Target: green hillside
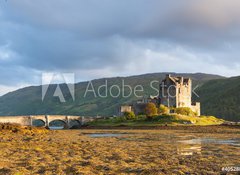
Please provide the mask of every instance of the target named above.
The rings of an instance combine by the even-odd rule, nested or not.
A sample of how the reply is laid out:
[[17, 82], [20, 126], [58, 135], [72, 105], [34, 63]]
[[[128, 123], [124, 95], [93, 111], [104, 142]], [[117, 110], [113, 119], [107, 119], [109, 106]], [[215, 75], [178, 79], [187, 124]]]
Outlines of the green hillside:
[[[126, 103], [128, 103], [138, 99], [133, 95], [123, 99], [122, 95], [122, 91], [119, 97], [115, 98], [109, 96], [109, 90], [108, 93], [108, 97], [104, 98], [99, 97], [97, 90], [99, 86], [104, 85], [107, 79], [108, 85], [108, 90], [113, 85], [119, 85], [122, 90], [121, 84], [124, 79], [124, 85], [130, 85], [132, 88], [138, 85], [142, 85], [144, 89], [144, 93], [138, 93], [138, 95], [148, 96], [151, 95], [156, 95], [156, 91], [150, 86], [150, 81], [157, 81], [153, 83], [154, 88], [158, 88], [158, 83], [165, 77], [166, 73], [155, 73], [151, 74], [147, 74], [127, 77], [121, 77], [97, 79], [92, 81], [97, 97], [94, 97], [94, 94], [90, 92], [84, 98], [84, 94], [88, 84], [88, 82], [83, 82], [75, 84], [75, 101], [73, 101], [65, 83], [60, 86], [63, 92], [66, 102], [61, 104], [58, 97], [53, 97], [53, 94], [56, 88], [56, 85], [51, 85], [43, 102], [42, 99], [42, 91], [41, 86], [34, 86], [23, 88], [0, 97], [0, 115], [22, 115], [45, 114], [79, 115], [112, 115], [117, 114], [119, 105]], [[197, 90], [200, 96], [197, 100], [202, 102], [202, 110], [204, 114], [221, 116], [222, 118], [229, 119], [238, 119], [239, 107], [236, 105], [239, 104], [239, 92], [236, 90], [239, 89], [239, 78], [227, 79], [217, 75], [213, 75], [197, 73], [195, 74], [178, 74], [176, 75], [193, 78], [193, 87], [197, 85], [201, 85]], [[222, 85], [227, 88], [233, 87], [234, 91], [222, 90], [214, 90], [222, 87]], [[225, 103], [219, 103], [224, 100], [217, 99], [223, 97], [227, 93]], [[113, 95], [117, 94], [116, 88], [113, 88]], [[99, 91], [103, 96], [105, 92], [103, 89]], [[125, 89], [125, 95], [129, 92], [127, 87]], [[231, 84], [227, 85], [224, 84], [231, 80]], [[175, 77], [176, 73], [170, 73]]]
[[239, 121], [240, 119], [240, 77], [232, 77], [232, 78], [217, 80], [213, 80], [209, 81], [204, 84], [199, 88], [198, 93], [199, 94], [202, 107], [202, 113], [209, 115], [214, 115], [227, 120]]

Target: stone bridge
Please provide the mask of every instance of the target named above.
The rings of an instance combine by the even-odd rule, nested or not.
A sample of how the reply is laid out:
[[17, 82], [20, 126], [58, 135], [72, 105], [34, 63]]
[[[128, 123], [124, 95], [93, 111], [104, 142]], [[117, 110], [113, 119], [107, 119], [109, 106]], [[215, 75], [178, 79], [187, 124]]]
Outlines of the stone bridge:
[[64, 123], [64, 128], [67, 129], [68, 129], [72, 127], [71, 124], [73, 122], [77, 123], [77, 124], [79, 127], [87, 123], [96, 119], [96, 117], [91, 117], [77, 116], [73, 116], [55, 115], [31, 115], [29, 116], [4, 116], [0, 117], [0, 123], [10, 123], [19, 124], [23, 126], [33, 126], [36, 121], [40, 121], [45, 124], [44, 125], [45, 127], [49, 127], [50, 123], [54, 121], [59, 121]]

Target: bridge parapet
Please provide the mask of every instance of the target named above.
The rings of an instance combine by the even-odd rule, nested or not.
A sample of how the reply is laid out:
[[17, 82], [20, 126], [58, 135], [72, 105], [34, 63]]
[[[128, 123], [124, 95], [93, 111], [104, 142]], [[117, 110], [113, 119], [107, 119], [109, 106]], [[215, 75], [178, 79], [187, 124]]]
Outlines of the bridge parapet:
[[30, 116], [7, 116], [5, 117], [0, 117], [0, 123], [11, 123], [18, 124], [26, 126], [31, 126], [31, 123]]
[[79, 124], [81, 126], [87, 123], [96, 119], [95, 117], [91, 117], [87, 116], [88, 117], [82, 116], [58, 115], [31, 115], [29, 116], [11, 116], [1, 117], [0, 115], [0, 123], [14, 123], [19, 124], [25, 126], [32, 126], [34, 121], [39, 120], [43, 121], [45, 125], [45, 127], [49, 127], [49, 123], [53, 121], [57, 121], [57, 120], [61, 121], [65, 123], [65, 128], [69, 128], [70, 126], [71, 121], [77, 121]]

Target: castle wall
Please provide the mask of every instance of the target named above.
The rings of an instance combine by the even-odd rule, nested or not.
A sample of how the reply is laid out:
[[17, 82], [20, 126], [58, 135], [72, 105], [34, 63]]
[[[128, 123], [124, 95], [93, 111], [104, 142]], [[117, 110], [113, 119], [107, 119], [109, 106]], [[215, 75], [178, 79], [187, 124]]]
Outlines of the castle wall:
[[201, 115], [201, 112], [200, 103], [198, 102], [194, 103], [196, 104], [191, 105], [191, 107], [192, 111], [196, 113], [198, 117], [199, 116]]
[[191, 80], [188, 80], [188, 82], [183, 82], [183, 81], [179, 84], [177, 84], [177, 107], [191, 107], [191, 87], [192, 89], [191, 85], [191, 83], [192, 85]]
[[134, 112], [136, 115], [140, 115], [145, 113], [145, 110], [147, 103], [135, 103], [134, 105], [133, 103]]
[[164, 86], [162, 85], [160, 85], [159, 94], [160, 99], [160, 103], [168, 107], [176, 107], [177, 105], [177, 98], [178, 98], [176, 94], [177, 94], [177, 91], [175, 83], [171, 81], [169, 77], [166, 77], [166, 81], [164, 82]]
[[120, 106], [119, 114], [121, 117], [124, 113], [125, 112], [132, 112], [133, 111], [132, 106], [128, 105], [122, 105], [124, 106]]

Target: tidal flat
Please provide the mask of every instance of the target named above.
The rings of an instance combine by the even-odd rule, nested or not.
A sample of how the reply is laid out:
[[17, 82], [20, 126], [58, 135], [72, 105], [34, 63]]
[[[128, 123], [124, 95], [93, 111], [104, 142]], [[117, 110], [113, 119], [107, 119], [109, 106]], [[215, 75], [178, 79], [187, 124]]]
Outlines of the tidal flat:
[[[131, 174], [153, 175], [168, 174], [226, 174], [221, 168], [228, 167], [240, 167], [240, 128], [231, 126], [183, 127], [163, 127], [152, 129], [132, 129], [128, 128], [110, 129], [90, 129], [68, 130], [46, 131], [43, 129], [39, 131], [30, 129], [23, 132], [11, 130], [0, 130], [0, 175], [17, 175], [48, 174], [59, 175], [63, 174], [72, 175], [78, 175]], [[240, 172], [230, 172], [237, 175]]]

